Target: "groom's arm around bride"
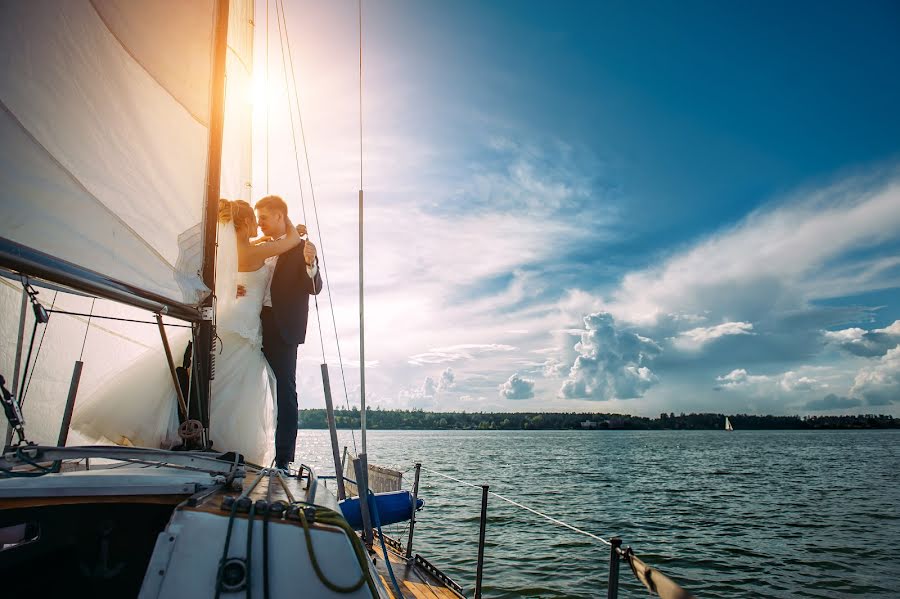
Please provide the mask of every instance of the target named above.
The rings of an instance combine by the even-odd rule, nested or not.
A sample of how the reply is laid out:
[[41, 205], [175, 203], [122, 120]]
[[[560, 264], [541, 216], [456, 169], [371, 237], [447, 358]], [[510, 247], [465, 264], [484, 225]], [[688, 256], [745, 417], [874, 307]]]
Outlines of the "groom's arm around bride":
[[[311, 242], [302, 241], [299, 245], [273, 259], [275, 264], [269, 290], [265, 298], [261, 314], [263, 333], [263, 351], [276, 376], [278, 413], [275, 442], [276, 466], [285, 467], [293, 461], [297, 434], [297, 402], [296, 373], [298, 346], [304, 343], [306, 334], [309, 311], [309, 296], [318, 294], [322, 288], [322, 281], [318, 266], [315, 246]], [[255, 205], [259, 226], [264, 235], [277, 239], [286, 233], [285, 227], [287, 211], [286, 203], [278, 196], [266, 196]]]

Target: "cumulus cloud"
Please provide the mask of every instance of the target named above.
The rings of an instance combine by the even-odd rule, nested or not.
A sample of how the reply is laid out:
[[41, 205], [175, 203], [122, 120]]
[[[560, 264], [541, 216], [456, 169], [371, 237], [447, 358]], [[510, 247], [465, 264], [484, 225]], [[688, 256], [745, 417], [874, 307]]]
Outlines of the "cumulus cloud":
[[688, 350], [697, 350], [709, 343], [721, 337], [731, 335], [752, 335], [753, 325], [747, 322], [727, 322], [710, 327], [699, 327], [688, 330], [681, 333], [675, 338], [674, 343], [679, 349]]
[[422, 394], [426, 396], [434, 396], [437, 391], [437, 385], [431, 376], [426, 377], [422, 387]]
[[718, 390], [742, 390], [757, 394], [771, 394], [777, 391], [788, 393], [803, 393], [826, 387], [828, 384], [821, 383], [815, 378], [793, 371], [789, 371], [776, 375], [753, 375], [743, 368], [738, 368], [724, 375], [716, 377], [717, 384], [713, 389]]
[[788, 371], [783, 374], [779, 382], [779, 386], [785, 391], [789, 392], [798, 391], [811, 391], [822, 386], [817, 380], [811, 377], [801, 375], [793, 371]]
[[732, 389], [767, 383], [773, 380], [769, 377], [764, 375], [750, 375], [746, 369], [735, 369], [725, 375], [715, 378], [720, 384], [714, 388], [718, 390], [725, 389]]
[[844, 397], [833, 394], [827, 394], [824, 398], [807, 402], [803, 408], [813, 411], [823, 411], [841, 409], [848, 409], [857, 407], [863, 404], [860, 399]]
[[451, 389], [455, 386], [455, 375], [451, 368], [447, 367], [442, 373], [440, 377], [437, 388], [438, 390], [443, 391]]
[[887, 405], [900, 400], [900, 344], [889, 351], [873, 365], [864, 368], [859, 371], [855, 378], [853, 386], [850, 391], [851, 396], [865, 400], [868, 405]]
[[505, 382], [499, 386], [499, 394], [501, 398], [513, 400], [519, 400], [530, 399], [534, 397], [534, 380], [525, 378], [515, 373]]
[[544, 377], [551, 378], [558, 378], [564, 375], [568, 370], [567, 365], [563, 362], [554, 358], [550, 358], [543, 363], [542, 370]]
[[827, 331], [824, 336], [829, 343], [857, 356], [866, 357], [876, 357], [883, 356], [891, 349], [900, 344], [900, 319], [885, 328], [868, 331], [864, 329], [855, 327], [836, 331]]
[[585, 330], [581, 331], [581, 339], [574, 348], [578, 355], [559, 391], [563, 398], [579, 398], [596, 400], [625, 399], [640, 397], [659, 380], [647, 365], [662, 352], [660, 346], [652, 340], [630, 331], [619, 329], [612, 315], [607, 312], [598, 312], [584, 317]]

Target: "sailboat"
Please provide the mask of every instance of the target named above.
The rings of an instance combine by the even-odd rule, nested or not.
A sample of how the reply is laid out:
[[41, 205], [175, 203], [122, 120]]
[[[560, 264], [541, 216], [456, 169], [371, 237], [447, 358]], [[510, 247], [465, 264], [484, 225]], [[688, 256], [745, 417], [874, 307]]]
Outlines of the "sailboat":
[[[247, 463], [239, 453], [215, 444], [216, 431], [210, 428], [211, 381], [215, 375], [217, 209], [220, 197], [250, 200], [251, 116], [247, 99], [253, 73], [253, 0], [150, 0], [138, 3], [119, 0], [3, 1], [0, 46], [4, 58], [0, 84], [0, 176], [5, 194], [0, 207], [0, 388], [9, 430], [0, 463], [0, 573], [6, 595], [60, 596], [74, 593], [104, 597], [221, 597], [236, 593], [269, 597], [374, 597], [461, 596], [461, 588], [421, 556], [386, 550], [382, 534], [383, 559], [374, 560], [372, 529], [397, 517], [410, 519], [421, 505], [414, 492], [400, 508], [377, 500], [356, 501], [368, 534], [359, 535], [341, 509], [343, 470], [336, 468], [334, 489], [308, 465], [289, 473]], [[69, 446], [69, 422], [80, 391], [94, 387], [146, 347], [163, 344], [181, 421], [179, 450], [115, 445]], [[170, 347], [168, 331], [180, 326], [191, 330], [189, 348]], [[369, 498], [366, 469], [354, 482], [361, 496]]]
[[725, 425], [724, 427], [726, 431], [734, 431], [733, 426], [729, 418], [726, 415], [725, 420]]

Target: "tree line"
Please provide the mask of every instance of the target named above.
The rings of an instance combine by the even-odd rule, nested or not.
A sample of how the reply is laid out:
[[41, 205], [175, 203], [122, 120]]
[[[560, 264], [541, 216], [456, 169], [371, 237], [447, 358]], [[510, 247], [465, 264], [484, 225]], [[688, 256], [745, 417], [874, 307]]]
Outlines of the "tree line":
[[[542, 413], [530, 412], [501, 413], [487, 412], [432, 412], [419, 409], [407, 410], [384, 410], [367, 408], [367, 428], [371, 430], [570, 430], [574, 429], [635, 430], [708, 430], [723, 429], [726, 415], [711, 413], [663, 413], [657, 418], [605, 413]], [[900, 428], [900, 419], [889, 415], [868, 414], [827, 416], [790, 416], [730, 414], [728, 416], [735, 430], [793, 429], [877, 429]], [[299, 414], [299, 428], [312, 429], [328, 429], [325, 409], [300, 409]], [[360, 425], [360, 410], [354, 407], [350, 410], [335, 410], [336, 427], [340, 429], [358, 429]]]

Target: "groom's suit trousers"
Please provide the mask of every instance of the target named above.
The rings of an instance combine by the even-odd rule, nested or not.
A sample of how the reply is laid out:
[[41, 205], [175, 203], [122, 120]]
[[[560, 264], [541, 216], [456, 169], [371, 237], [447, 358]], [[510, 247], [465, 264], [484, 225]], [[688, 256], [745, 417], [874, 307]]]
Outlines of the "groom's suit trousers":
[[296, 384], [296, 374], [298, 345], [285, 342], [277, 326], [272, 309], [264, 306], [261, 313], [263, 332], [263, 352], [277, 380], [276, 399], [278, 413], [275, 440], [276, 462], [285, 463], [295, 461], [295, 449], [298, 430], [298, 404]]

